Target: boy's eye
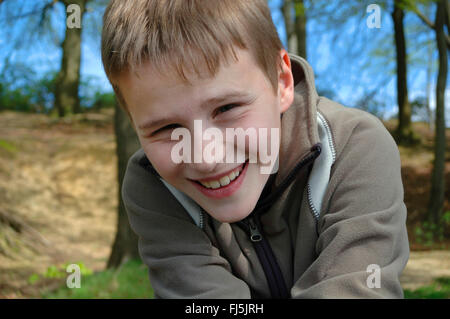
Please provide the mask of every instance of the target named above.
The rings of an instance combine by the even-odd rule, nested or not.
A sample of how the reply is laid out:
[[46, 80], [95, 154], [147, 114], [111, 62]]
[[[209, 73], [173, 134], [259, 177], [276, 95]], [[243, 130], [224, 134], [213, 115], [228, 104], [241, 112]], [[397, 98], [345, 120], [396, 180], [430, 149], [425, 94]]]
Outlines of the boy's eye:
[[166, 130], [168, 130], [179, 127], [181, 126], [178, 124], [171, 124], [166, 126], [165, 126], [151, 133], [150, 136], [154, 136]]
[[217, 115], [221, 113], [224, 113], [234, 108], [240, 106], [236, 103], [231, 103], [233, 104], [228, 104], [220, 107], [217, 109], [216, 110], [214, 115]]

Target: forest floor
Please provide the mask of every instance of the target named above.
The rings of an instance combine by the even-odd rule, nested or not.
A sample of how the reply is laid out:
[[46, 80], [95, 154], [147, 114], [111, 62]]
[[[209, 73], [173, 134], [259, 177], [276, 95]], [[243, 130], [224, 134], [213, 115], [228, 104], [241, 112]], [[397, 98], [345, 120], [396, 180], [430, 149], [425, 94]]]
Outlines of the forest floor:
[[[98, 113], [88, 113], [64, 120], [56, 120], [43, 115], [8, 112], [0, 112], [0, 298], [28, 298], [39, 297], [42, 289], [51, 289], [52, 281], [35, 284], [33, 277], [49, 275], [49, 271], [64, 264], [81, 263], [89, 270], [100, 271], [105, 268], [116, 231], [118, 192], [116, 165], [115, 142], [112, 120], [113, 114], [110, 108]], [[413, 148], [399, 148], [402, 159], [402, 174], [405, 190], [405, 202], [408, 208], [407, 226], [411, 249], [411, 256], [401, 279], [404, 288], [413, 289], [429, 284], [434, 279], [440, 277], [450, 277], [450, 242], [448, 238], [438, 243], [425, 241], [419, 231], [428, 199], [432, 154], [432, 135], [425, 124], [417, 123], [415, 128], [424, 140], [421, 146]], [[450, 161], [447, 155], [446, 168], [446, 211], [450, 211], [450, 186]], [[385, 125], [391, 130], [394, 124], [390, 122]], [[450, 143], [450, 129], [446, 139]]]
[[115, 143], [112, 124], [112, 110], [104, 114], [91, 114], [72, 121], [55, 121], [44, 115], [32, 115], [9, 112], [0, 113], [0, 163], [0, 213], [14, 218], [20, 231], [9, 230], [4, 234], [0, 231], [0, 259], [0, 297], [26, 297], [35, 295], [40, 290], [30, 283], [29, 277], [34, 274], [45, 274], [49, 267], [63, 264], [80, 262], [93, 271], [104, 270], [116, 232], [118, 194]]

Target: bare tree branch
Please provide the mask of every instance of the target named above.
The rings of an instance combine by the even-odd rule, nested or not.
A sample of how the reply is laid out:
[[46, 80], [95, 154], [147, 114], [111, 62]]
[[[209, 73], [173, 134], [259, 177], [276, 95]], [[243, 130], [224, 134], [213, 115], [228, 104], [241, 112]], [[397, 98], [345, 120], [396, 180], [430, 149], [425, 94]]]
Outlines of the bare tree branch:
[[[59, 2], [59, 0], [52, 0], [48, 2], [42, 7], [36, 7], [32, 10], [28, 12], [14, 16], [10, 17], [9, 20], [15, 20], [28, 17], [39, 14], [41, 14], [41, 20], [45, 19], [45, 14], [47, 10], [54, 6], [55, 3]], [[1, 3], [5, 1], [4, 0], [0, 0], [0, 4], [3, 4]]]
[[[447, 28], [447, 33], [450, 33], [450, 2], [446, 1], [445, 4], [445, 24]], [[448, 43], [448, 35], [447, 37], [447, 45]]]
[[52, 1], [47, 3], [42, 10], [40, 20], [38, 25], [40, 26], [38, 27], [42, 27], [45, 20], [46, 15], [49, 9], [53, 8], [56, 2], [57, 4], [58, 0], [52, 0]]
[[[424, 14], [411, 2], [412, 3], [408, 3], [408, 9], [409, 9], [413, 12], [429, 27], [434, 30], [436, 30], [436, 25]], [[448, 32], [450, 32], [449, 21], [448, 23], [449, 17], [449, 9], [450, 5], [446, 0], [445, 9], [444, 7], [445, 15], [445, 22], [447, 26]], [[446, 42], [447, 47], [450, 51], [450, 37], [448, 34], [444, 34], [444, 35]]]
[[411, 8], [414, 13], [427, 25], [432, 29], [434, 29], [436, 28], [434, 23], [429, 20], [424, 14], [417, 9], [418, 8], [414, 6]]
[[450, 17], [450, 4], [447, 0], [447, 2], [445, 2], [445, 23], [447, 26], [447, 28], [450, 28], [449, 15]]

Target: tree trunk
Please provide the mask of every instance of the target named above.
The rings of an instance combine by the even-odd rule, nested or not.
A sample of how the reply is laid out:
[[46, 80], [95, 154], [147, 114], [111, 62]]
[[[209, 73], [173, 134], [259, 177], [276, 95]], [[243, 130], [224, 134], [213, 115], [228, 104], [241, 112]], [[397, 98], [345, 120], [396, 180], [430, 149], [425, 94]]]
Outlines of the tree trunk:
[[285, 28], [287, 37], [288, 47], [288, 51], [292, 53], [296, 54], [306, 59], [307, 58], [306, 39], [306, 14], [304, 4], [304, 0], [284, 0], [282, 8], [282, 12], [285, 24]]
[[295, 3], [295, 33], [297, 41], [297, 54], [302, 57], [306, 59], [307, 57], [307, 36], [306, 27], [307, 21], [305, 8], [304, 4], [304, 0], [296, 0]]
[[435, 28], [436, 38], [439, 56], [439, 68], [437, 80], [436, 91], [435, 134], [435, 153], [431, 184], [431, 191], [428, 209], [428, 216], [430, 220], [439, 226], [443, 215], [445, 181], [444, 177], [445, 161], [446, 135], [445, 137], [445, 93], [448, 68], [448, 63], [447, 48], [444, 30], [446, 0], [440, 0], [436, 11]]
[[[55, 93], [55, 102], [54, 106], [57, 111], [59, 116], [62, 117], [71, 113], [80, 113], [80, 103], [78, 89], [79, 91], [80, 73], [81, 51], [81, 27], [70, 28], [66, 25], [65, 37], [62, 46], [62, 55], [61, 68], [56, 78]], [[85, 10], [85, 6], [88, 0], [64, 0], [65, 9], [66, 11], [69, 4], [77, 4], [80, 8], [80, 23], [82, 19]]]
[[[431, 134], [434, 130], [433, 120], [433, 113], [431, 109], [431, 94], [432, 88], [431, 84], [432, 84], [433, 62], [433, 46], [431, 43], [427, 45], [427, 57], [428, 61], [426, 75], [426, 108], [428, 120], [429, 130]], [[426, 8], [427, 11], [426, 14], [428, 17], [431, 10], [431, 6], [429, 4]]]
[[433, 56], [433, 52], [431, 44], [429, 44], [428, 47], [428, 62], [426, 74], [426, 108], [430, 133], [432, 133], [434, 129], [433, 124], [433, 113], [431, 109], [431, 82], [432, 78]]
[[128, 160], [133, 153], [140, 147], [139, 141], [127, 115], [125, 111], [116, 103], [115, 108], [115, 114], [114, 123], [116, 139], [116, 150], [118, 162], [118, 181], [119, 185], [118, 198], [119, 199], [117, 231], [110, 256], [107, 264], [107, 268], [118, 267], [121, 263], [130, 259], [139, 258], [137, 242], [137, 236], [130, 227], [126, 211], [121, 196], [121, 192], [122, 184]]
[[296, 45], [293, 32], [292, 13], [292, 0], [283, 0], [283, 4], [281, 9], [285, 26], [286, 37], [287, 43], [287, 50], [292, 53], [296, 53]]
[[398, 112], [398, 120], [399, 118], [398, 126], [396, 130], [396, 135], [397, 143], [402, 144], [411, 144], [414, 140], [411, 123], [411, 106], [408, 99], [407, 76], [407, 59], [405, 39], [404, 28], [403, 23], [404, 13], [400, 6], [401, 0], [394, 0], [394, 10], [392, 14], [394, 24], [396, 52], [397, 72], [397, 90]]

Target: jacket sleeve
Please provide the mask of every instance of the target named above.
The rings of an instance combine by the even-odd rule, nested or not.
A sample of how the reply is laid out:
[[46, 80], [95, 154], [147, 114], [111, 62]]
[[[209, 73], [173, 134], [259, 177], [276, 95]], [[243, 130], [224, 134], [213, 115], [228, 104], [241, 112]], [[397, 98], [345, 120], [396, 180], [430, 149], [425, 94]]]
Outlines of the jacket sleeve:
[[[122, 187], [122, 196], [126, 209], [131, 227], [138, 236], [138, 246], [140, 255], [144, 263], [148, 266], [150, 282], [156, 298], [250, 298], [250, 291], [246, 283], [236, 277], [232, 274], [230, 265], [219, 253], [203, 230], [196, 226], [192, 220], [175, 199], [155, 176], [146, 169], [138, 164], [136, 159], [132, 157], [129, 162]], [[155, 211], [155, 200], [161, 208]], [[157, 188], [155, 183], [161, 183]]]
[[293, 298], [403, 298], [403, 291], [399, 281], [399, 277], [409, 258], [409, 246], [406, 228], [406, 207], [403, 201], [404, 196], [401, 175], [401, 164], [398, 148], [390, 134], [378, 119], [371, 115], [356, 124], [347, 142], [336, 159], [322, 206], [322, 214], [318, 221], [318, 239], [316, 245], [317, 258], [295, 284], [291, 291]]

